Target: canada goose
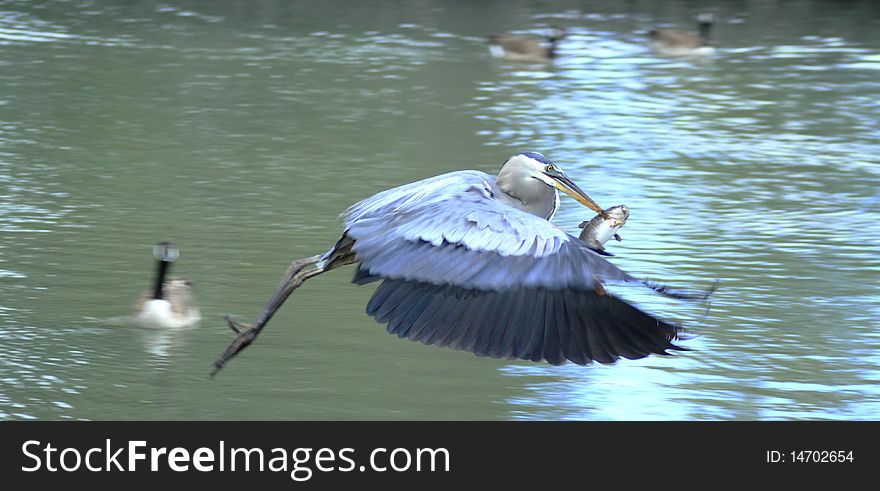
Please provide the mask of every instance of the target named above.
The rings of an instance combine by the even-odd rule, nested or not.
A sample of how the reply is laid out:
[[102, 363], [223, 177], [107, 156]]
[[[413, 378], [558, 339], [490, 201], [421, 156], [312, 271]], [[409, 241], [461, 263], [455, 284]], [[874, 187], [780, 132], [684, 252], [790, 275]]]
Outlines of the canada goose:
[[715, 49], [709, 45], [709, 33], [714, 20], [714, 15], [710, 13], [703, 13], [698, 16], [698, 33], [694, 34], [672, 29], [658, 29], [652, 30], [648, 33], [653, 49], [660, 54], [671, 56], [677, 56], [711, 54]]
[[141, 298], [136, 302], [131, 318], [133, 322], [143, 327], [160, 328], [171, 328], [188, 327], [198, 322], [201, 318], [200, 313], [195, 301], [192, 283], [188, 280], [167, 277], [172, 262], [176, 260], [179, 255], [178, 248], [167, 242], [161, 242], [154, 247], [154, 255], [158, 261], [154, 287], [151, 291], [145, 292]]
[[549, 62], [555, 58], [557, 43], [566, 34], [562, 28], [553, 28], [546, 42], [528, 38], [508, 35], [490, 35], [487, 39], [492, 56], [509, 60], [533, 62]]

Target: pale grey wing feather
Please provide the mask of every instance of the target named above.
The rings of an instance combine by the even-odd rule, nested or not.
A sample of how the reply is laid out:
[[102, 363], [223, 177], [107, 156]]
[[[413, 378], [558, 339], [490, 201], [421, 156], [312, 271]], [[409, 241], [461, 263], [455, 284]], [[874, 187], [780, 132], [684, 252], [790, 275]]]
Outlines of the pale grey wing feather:
[[522, 255], [530, 252], [541, 257], [556, 252], [562, 244], [572, 239], [569, 235], [541, 218], [505, 205], [492, 198], [493, 177], [478, 171], [459, 171], [427, 179], [385, 191], [352, 206], [345, 214], [345, 225], [350, 236], [356, 240], [381, 234], [392, 234], [394, 238], [409, 241], [424, 241], [436, 246], [446, 243], [460, 245], [475, 251], [491, 251], [504, 255]]
[[437, 247], [425, 242], [412, 243], [404, 241], [388, 242], [363, 239], [356, 241], [354, 247], [359, 261], [357, 282], [364, 283], [370, 278], [394, 278], [438, 284], [447, 284], [483, 290], [500, 290], [512, 288], [573, 288], [579, 290], [595, 290], [597, 279], [604, 281], [637, 281], [600, 257], [593, 251], [574, 241], [566, 243], [557, 253], [546, 257], [520, 256], [503, 256], [492, 252], [472, 251], [449, 244]]
[[498, 202], [491, 195], [493, 178], [479, 171], [462, 171], [443, 175], [383, 192], [353, 206], [346, 215], [346, 234], [355, 241], [353, 248], [359, 262], [359, 282], [364, 283], [369, 277], [402, 279], [486, 290], [525, 287], [594, 289], [597, 281], [635, 281], [630, 276], [597, 254], [580, 241], [543, 219]]

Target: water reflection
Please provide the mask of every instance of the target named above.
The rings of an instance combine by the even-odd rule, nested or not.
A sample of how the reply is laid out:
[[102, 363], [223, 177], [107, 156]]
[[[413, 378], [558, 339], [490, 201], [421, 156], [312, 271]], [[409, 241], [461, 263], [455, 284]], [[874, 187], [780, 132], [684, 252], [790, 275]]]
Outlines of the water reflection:
[[[719, 418], [871, 418], [877, 407], [877, 390], [863, 382], [875, 377], [841, 365], [844, 347], [866, 342], [857, 326], [868, 319], [863, 314], [864, 288], [876, 295], [878, 283], [865, 275], [877, 267], [876, 216], [861, 204], [876, 183], [877, 105], [858, 96], [840, 99], [855, 84], [875, 94], [879, 84], [855, 72], [846, 77], [828, 77], [828, 66], [846, 65], [876, 57], [876, 46], [851, 45], [841, 37], [803, 36], [796, 44], [726, 49], [707, 60], [664, 59], [651, 55], [638, 39], [607, 41], [607, 34], [573, 30], [565, 50], [591, 54], [566, 57], [564, 50], [554, 69], [529, 71], [513, 65], [479, 86], [486, 109], [482, 119], [502, 129], [480, 133], [500, 146], [522, 146], [538, 140], [558, 161], [584, 165], [579, 181], [601, 183], [590, 190], [602, 204], [626, 195], [632, 212], [626, 236], [638, 238], [616, 245], [618, 265], [656, 277], [684, 282], [712, 271], [723, 281], [696, 347], [701, 355], [667, 364], [650, 361], [589, 369], [516, 366], [508, 375], [531, 380], [528, 395], [511, 401], [524, 407], [519, 418], [680, 419]], [[564, 207], [556, 222], [572, 224], [584, 218]], [[657, 301], [644, 297], [641, 303], [654, 308]], [[846, 138], [832, 128], [846, 127]], [[653, 310], [670, 313], [670, 305]]]
[[[721, 6], [714, 34], [718, 52], [705, 59], [664, 58], [651, 52], [643, 33], [659, 25], [687, 25], [693, 13], [688, 2], [591, 2], [588, 12], [577, 2], [538, 6], [515, 1], [452, 6], [429, 1], [394, 5], [296, 4], [266, 0], [244, 10], [230, 4], [172, 5], [154, 2], [6, 2], [0, 11], [0, 231], [0, 419], [402, 418], [409, 419], [767, 419], [812, 418], [877, 419], [880, 219], [878, 215], [880, 87], [877, 13], [860, 3], [841, 10], [828, 2], [804, 0], [783, 7], [809, 13], [796, 25], [779, 25], [779, 6], [750, 1]], [[494, 172], [508, 153], [537, 149], [553, 158], [602, 205], [626, 203], [631, 211], [623, 242], [610, 245], [623, 269], [679, 286], [703, 286], [722, 281], [710, 309], [639, 295], [640, 304], [694, 326], [689, 353], [606, 366], [554, 367], [484, 359], [390, 339], [361, 311], [371, 291], [350, 286], [344, 272], [313, 285], [282, 312], [259, 346], [214, 383], [204, 379], [211, 361], [230, 338], [220, 318], [226, 312], [247, 317], [259, 308], [290, 259], [325, 250], [339, 232], [337, 214], [354, 201], [397, 184], [464, 167]], [[182, 332], [142, 331], [112, 321], [127, 311], [151, 265], [141, 252], [161, 238], [187, 249], [187, 275], [205, 288], [199, 294], [204, 320], [199, 328]], [[484, 43], [487, 17], [496, 20], [491, 29], [539, 36], [551, 24], [568, 30], [555, 64], [538, 66], [492, 60]], [[572, 233], [586, 216], [583, 209], [565, 202], [555, 222]], [[340, 303], [328, 309], [325, 299], [332, 294]]]
[[150, 355], [149, 364], [150, 368], [166, 368], [170, 363], [170, 358], [177, 352], [184, 351], [190, 335], [188, 329], [140, 329], [140, 336], [145, 351]]

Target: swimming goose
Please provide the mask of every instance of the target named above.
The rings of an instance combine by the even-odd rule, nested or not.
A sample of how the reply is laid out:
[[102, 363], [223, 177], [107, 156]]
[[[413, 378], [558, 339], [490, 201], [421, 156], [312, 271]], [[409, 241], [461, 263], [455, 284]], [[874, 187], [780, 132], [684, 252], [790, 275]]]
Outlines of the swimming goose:
[[508, 35], [491, 35], [487, 37], [490, 53], [495, 57], [515, 61], [538, 62], [549, 62], [555, 58], [557, 43], [565, 34], [562, 28], [553, 28], [546, 42], [528, 38]]
[[698, 33], [694, 34], [673, 29], [656, 29], [649, 32], [648, 36], [651, 41], [652, 48], [657, 52], [664, 55], [673, 56], [700, 55], [710, 54], [714, 52], [714, 48], [709, 43], [709, 35], [714, 19], [714, 15], [710, 13], [703, 13], [698, 16]]
[[176, 260], [179, 255], [178, 249], [167, 241], [155, 245], [154, 254], [157, 260], [157, 270], [152, 291], [145, 292], [135, 305], [131, 318], [133, 322], [143, 327], [160, 328], [176, 328], [192, 326], [201, 319], [199, 310], [195, 300], [192, 283], [184, 279], [167, 277], [172, 262]]

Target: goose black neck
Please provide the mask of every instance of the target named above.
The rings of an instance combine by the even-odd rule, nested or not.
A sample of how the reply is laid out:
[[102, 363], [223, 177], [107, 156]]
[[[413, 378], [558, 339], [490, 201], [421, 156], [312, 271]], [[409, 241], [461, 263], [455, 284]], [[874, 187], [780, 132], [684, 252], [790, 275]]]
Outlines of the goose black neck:
[[547, 50], [547, 56], [552, 59], [556, 57], [556, 52], [558, 37], [548, 37], [549, 42], [549, 46]]
[[709, 40], [709, 35], [712, 24], [711, 22], [699, 22], [699, 34], [702, 39], [703, 44], [708, 44]]
[[158, 263], [156, 275], [153, 299], [163, 299], [163, 287], [166, 276], [170, 267], [171, 262], [159, 260]]

